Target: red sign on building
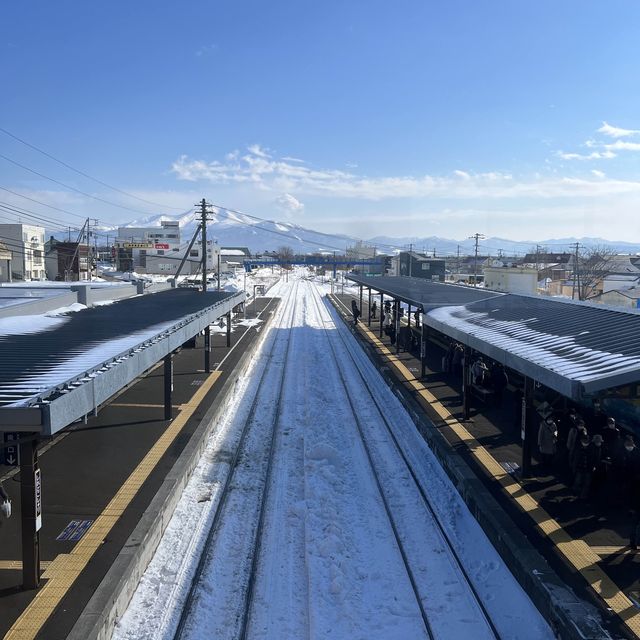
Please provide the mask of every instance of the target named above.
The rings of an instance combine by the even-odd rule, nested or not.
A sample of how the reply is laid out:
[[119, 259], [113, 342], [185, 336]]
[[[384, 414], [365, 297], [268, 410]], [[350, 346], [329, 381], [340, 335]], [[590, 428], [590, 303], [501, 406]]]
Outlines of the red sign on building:
[[169, 249], [169, 244], [167, 243], [157, 243], [154, 245], [155, 249]]

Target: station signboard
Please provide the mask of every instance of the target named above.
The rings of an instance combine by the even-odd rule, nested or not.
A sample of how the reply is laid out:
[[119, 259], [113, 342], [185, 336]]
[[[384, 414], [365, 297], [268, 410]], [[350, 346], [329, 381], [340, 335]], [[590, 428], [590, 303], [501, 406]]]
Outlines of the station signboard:
[[153, 249], [154, 247], [155, 246], [151, 243], [141, 242], [130, 242], [124, 244], [125, 249], [126, 248], [133, 249]]

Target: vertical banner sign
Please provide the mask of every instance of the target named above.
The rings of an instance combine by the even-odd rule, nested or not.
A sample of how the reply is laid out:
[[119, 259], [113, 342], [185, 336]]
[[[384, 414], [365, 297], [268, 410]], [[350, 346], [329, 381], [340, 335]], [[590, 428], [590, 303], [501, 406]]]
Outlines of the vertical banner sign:
[[36, 469], [34, 473], [35, 497], [35, 530], [38, 531], [41, 529], [42, 523], [42, 503], [41, 480], [41, 473], [40, 469]]
[[527, 414], [526, 409], [526, 401], [523, 396], [521, 403], [521, 438], [524, 442], [526, 435], [526, 418]]

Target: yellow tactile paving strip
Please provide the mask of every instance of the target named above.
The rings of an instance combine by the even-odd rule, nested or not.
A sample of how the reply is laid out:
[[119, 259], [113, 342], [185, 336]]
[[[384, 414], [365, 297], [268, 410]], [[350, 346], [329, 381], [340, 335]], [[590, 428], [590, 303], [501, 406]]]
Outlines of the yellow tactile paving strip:
[[69, 554], [60, 554], [51, 563], [43, 575], [47, 581], [5, 636], [5, 640], [29, 640], [35, 637], [88, 563], [162, 457], [221, 374], [218, 370], [210, 374], [193, 396], [190, 401], [183, 405], [183, 410], [173, 421], [122, 486], [90, 528]]
[[559, 554], [582, 575], [591, 587], [622, 620], [633, 633], [640, 637], [640, 612], [629, 599], [599, 566], [600, 557], [596, 550], [589, 547], [584, 541], [572, 539], [557, 521], [552, 518], [538, 503], [535, 499], [524, 490], [521, 484], [508, 474], [496, 460], [448, 410], [382, 342], [375, 334], [362, 323], [358, 323], [358, 327], [361, 334], [374, 345], [381, 356], [396, 370], [398, 375], [416, 391], [418, 401], [424, 408], [428, 407], [435, 412], [467, 447], [480, 465], [497, 481], [523, 511], [529, 515], [537, 526], [554, 544]]
[[640, 551], [634, 550], [627, 546], [606, 546], [591, 546], [591, 549], [599, 555], [601, 556], [616, 555], [632, 555], [639, 554], [640, 556]]
[[[22, 561], [16, 560], [0, 560], [0, 570], [13, 570], [22, 571]], [[41, 561], [41, 568], [47, 568], [51, 563], [51, 561]]]

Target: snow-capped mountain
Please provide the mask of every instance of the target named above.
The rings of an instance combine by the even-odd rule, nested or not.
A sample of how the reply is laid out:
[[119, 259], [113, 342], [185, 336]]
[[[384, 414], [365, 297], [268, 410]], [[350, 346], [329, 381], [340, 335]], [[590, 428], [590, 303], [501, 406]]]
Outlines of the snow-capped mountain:
[[[328, 234], [308, 229], [292, 223], [258, 219], [243, 214], [214, 209], [209, 218], [210, 222], [207, 227], [208, 236], [214, 239], [222, 246], [244, 246], [255, 252], [274, 251], [283, 246], [287, 246], [297, 253], [305, 253], [342, 251], [355, 242], [354, 238], [339, 234]], [[181, 215], [156, 215], [137, 219], [128, 223], [108, 228], [103, 226], [101, 231], [115, 231], [118, 227], [159, 227], [162, 221], [179, 221], [182, 241], [187, 243], [195, 231], [201, 215], [195, 212], [188, 212]]]
[[[306, 253], [343, 251], [358, 239], [342, 234], [329, 234], [316, 231], [288, 222], [265, 220], [235, 212], [214, 208], [208, 227], [208, 234], [222, 246], [246, 246], [253, 252], [275, 251], [284, 246], [288, 246], [296, 253]], [[543, 240], [517, 241], [496, 237], [481, 239], [479, 246], [479, 254], [515, 256], [535, 251], [536, 243], [542, 251], [558, 252], [571, 250], [571, 245], [577, 242], [584, 246], [604, 246], [614, 248], [617, 252], [631, 254], [640, 253], [640, 244], [606, 240], [601, 238], [564, 238]], [[455, 256], [459, 249], [460, 255], [471, 255], [474, 250], [474, 238], [458, 240], [434, 236], [424, 237], [403, 237], [377, 236], [365, 241], [377, 247], [380, 254], [393, 254], [412, 245], [414, 250], [440, 256]], [[187, 243], [194, 232], [200, 219], [199, 213], [192, 211], [179, 215], [155, 215], [143, 217], [121, 225], [99, 228], [103, 232], [115, 232], [118, 227], [160, 227], [162, 220], [180, 222], [182, 242]]]

